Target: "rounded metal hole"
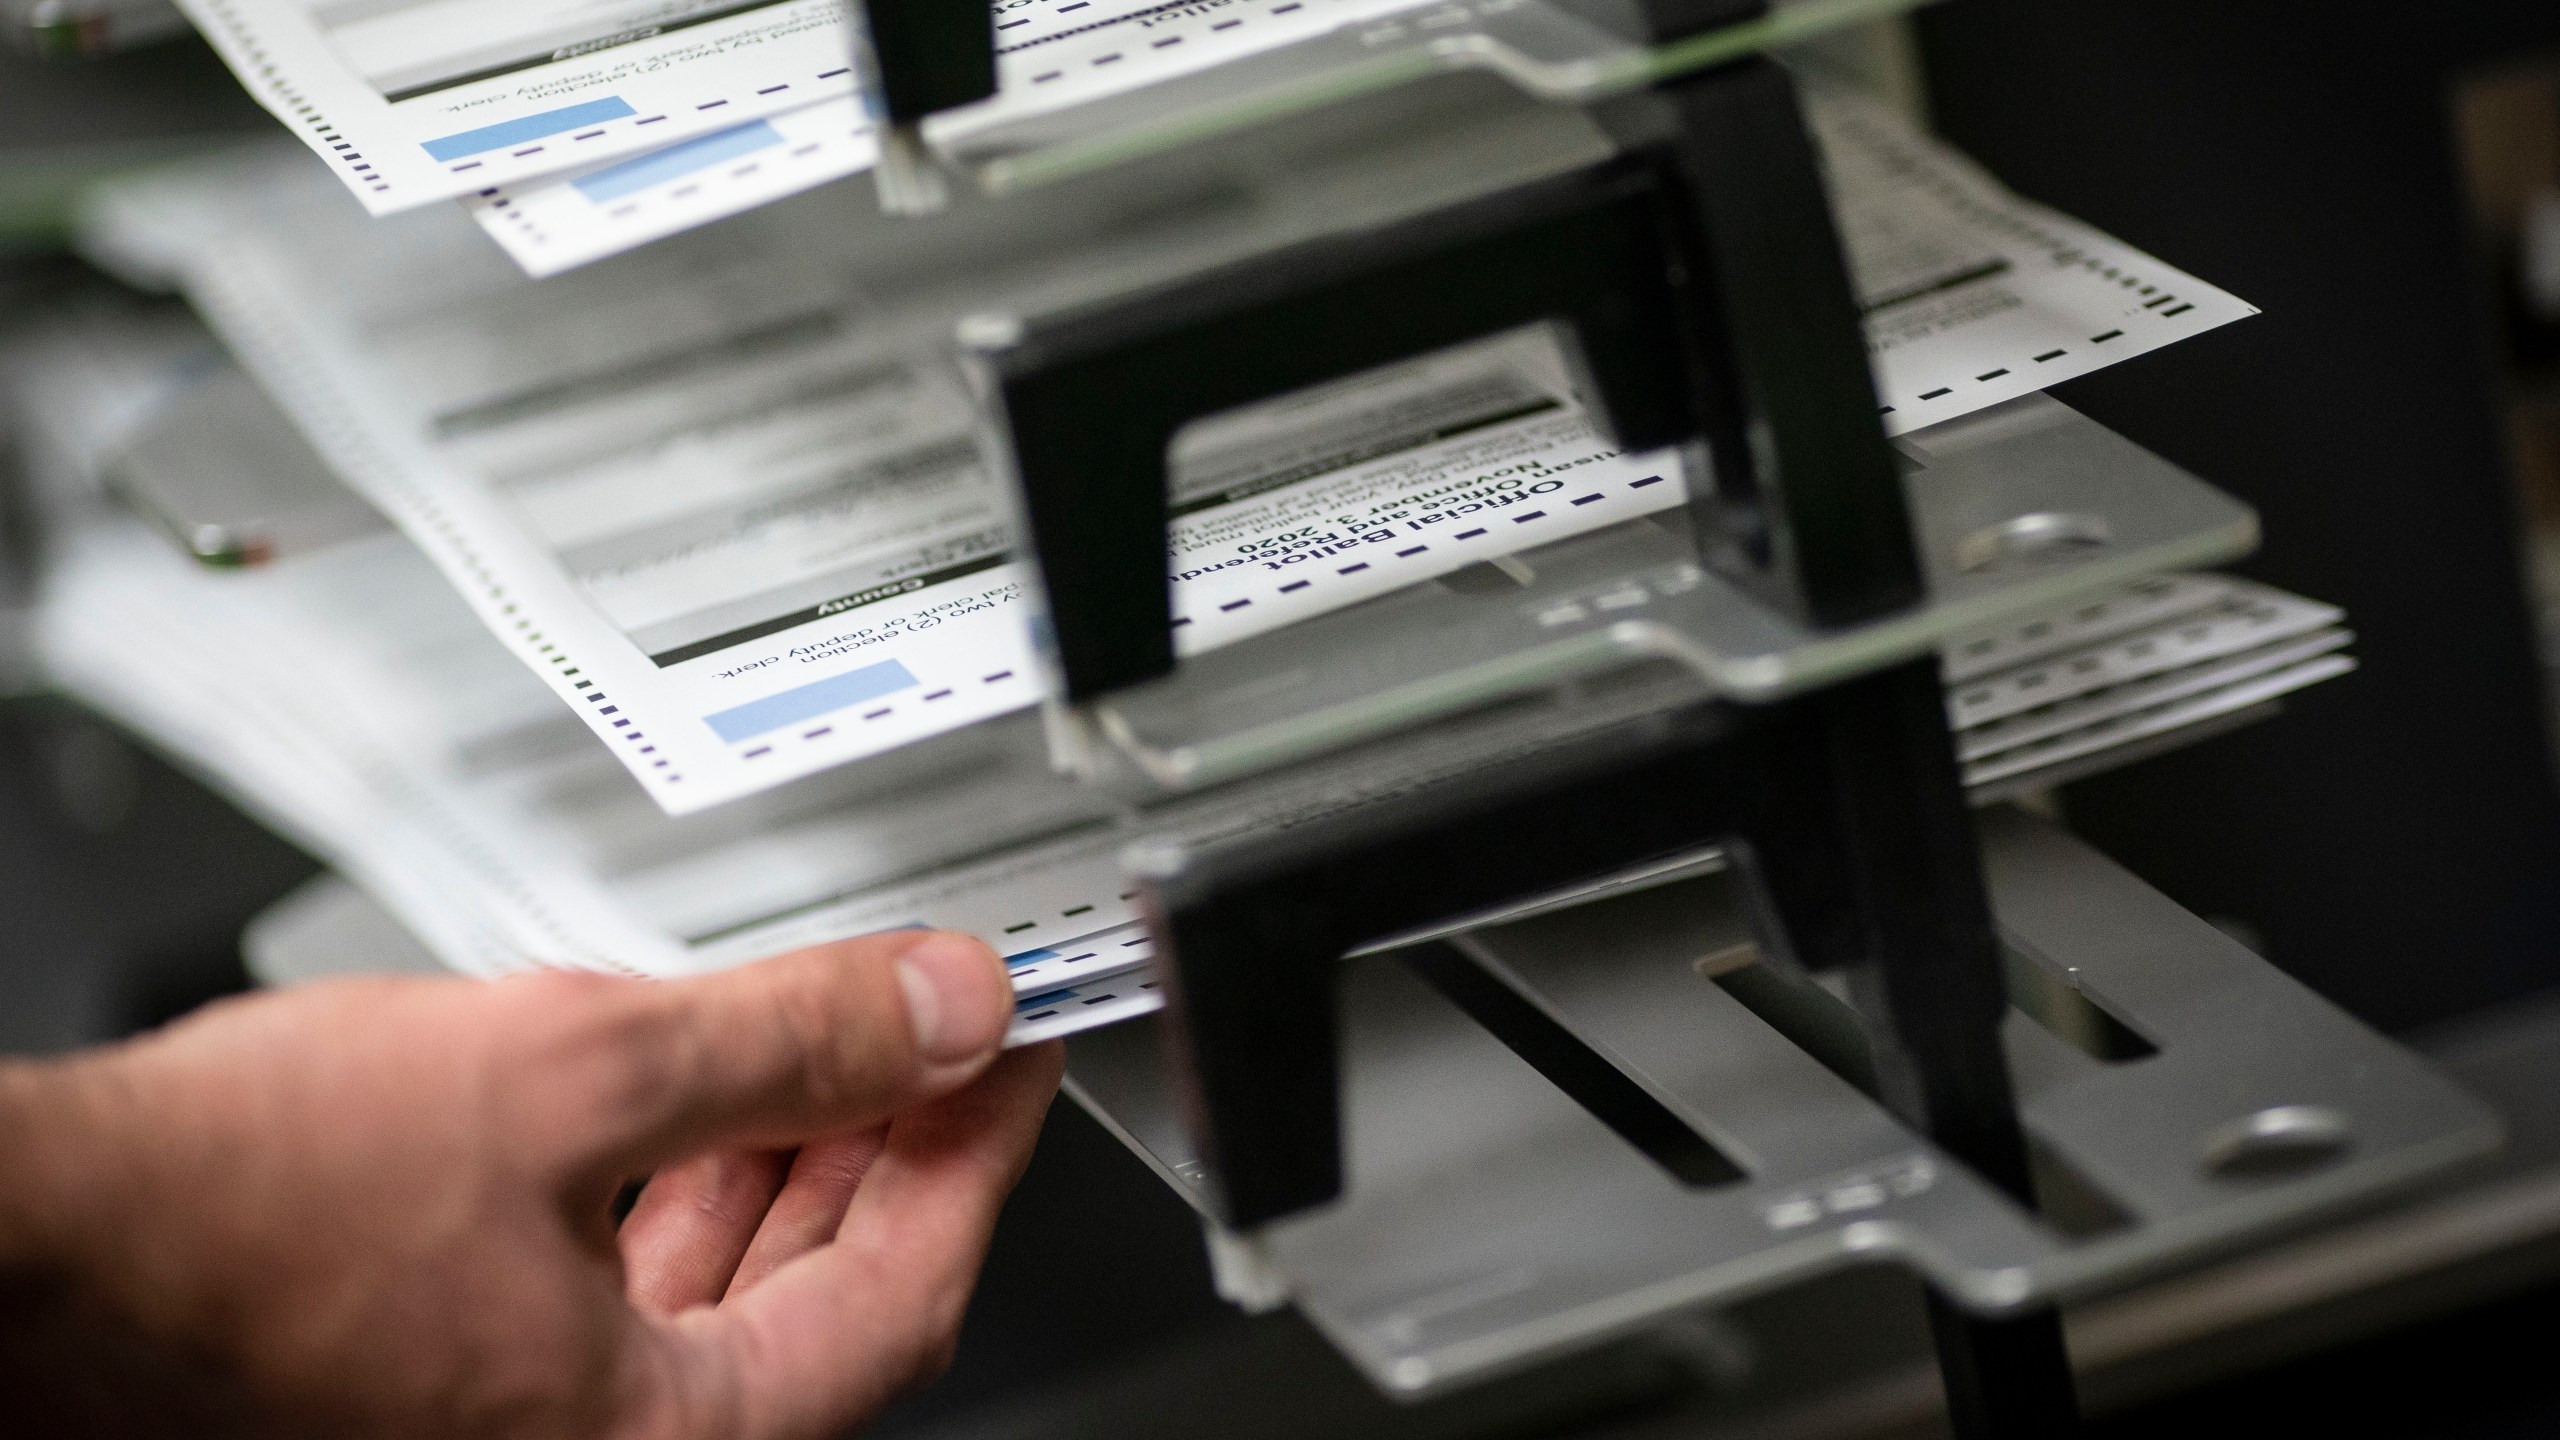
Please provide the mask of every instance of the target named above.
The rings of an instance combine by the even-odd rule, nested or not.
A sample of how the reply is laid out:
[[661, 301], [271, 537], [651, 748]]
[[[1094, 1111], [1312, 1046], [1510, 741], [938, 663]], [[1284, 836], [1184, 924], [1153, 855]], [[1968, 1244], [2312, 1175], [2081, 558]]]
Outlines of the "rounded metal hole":
[[2353, 1137], [2346, 1117], [2336, 1110], [2316, 1105], [2287, 1105], [2267, 1108], [2220, 1127], [2205, 1138], [2201, 1162], [2206, 1173], [2220, 1179], [2243, 1180], [2275, 1178], [2299, 1174], [2331, 1163], [2345, 1155]]
[[1963, 571], [1976, 572], [2004, 565], [2067, 558], [2082, 551], [2106, 545], [2112, 538], [2106, 523], [2097, 516], [2075, 512], [2031, 512], [1977, 530], [1965, 537], [1956, 550], [1956, 562]]

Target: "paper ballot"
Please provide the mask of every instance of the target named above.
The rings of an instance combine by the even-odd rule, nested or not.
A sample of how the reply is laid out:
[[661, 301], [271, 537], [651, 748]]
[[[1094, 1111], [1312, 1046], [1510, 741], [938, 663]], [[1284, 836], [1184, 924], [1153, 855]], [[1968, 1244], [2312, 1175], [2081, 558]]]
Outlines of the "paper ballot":
[[[549, 274], [869, 169], [877, 157], [866, 96], [847, 95], [806, 105], [613, 164], [583, 163], [575, 169], [475, 189], [466, 202], [476, 218], [531, 274]], [[1174, 5], [1155, 0], [1001, 0], [995, 7], [998, 96], [940, 115], [926, 124], [929, 138], [947, 140], [1151, 85], [1397, 11], [1417, 8], [1430, 0], [1202, 0]]]
[[[330, 181], [296, 156], [268, 153], [112, 190], [92, 218], [92, 254], [176, 281], [339, 471], [414, 538], [495, 634], [567, 703], [669, 813], [688, 813], [1033, 705], [1039, 694], [1028, 637], [1029, 594], [1004, 498], [981, 465], [962, 382], [931, 356], [930, 306], [869, 283], [821, 197], [775, 206], [535, 285], [514, 272], [449, 211], [368, 223], [335, 202]], [[1618, 456], [1593, 432], [1560, 369], [1533, 349], [1499, 344], [1343, 387], [1313, 433], [1396, 433], [1402, 406], [1436, 417], [1391, 451], [1366, 442], [1238, 472], [1236, 454], [1196, 456], [1169, 539], [1180, 648], [1189, 654], [1499, 554], [1678, 504], [1685, 488], [1673, 456]], [[1821, 110], [1891, 431], [1948, 418], [2251, 313], [2242, 302], [1993, 188], [1961, 162], [1858, 101]], [[1389, 512], [1431, 518], [1432, 544], [1375, 523]]]
[[[944, 369], [905, 360], [862, 324], [867, 299], [788, 210], [758, 211], [719, 233], [534, 286], [455, 230], [399, 221], [373, 246], [330, 224], [326, 191], [298, 164], [248, 172], [255, 180], [126, 193], [105, 247], [131, 262], [169, 255], [199, 307], [332, 463], [427, 549], [489, 626], [569, 702], [669, 812], [685, 813], [1034, 704], [1025, 571], [1014, 558], [1006, 501], [979, 463], [960, 383]], [[1428, 439], [1273, 487], [1236, 482], [1185, 500], [1172, 553], [1183, 648], [1192, 652], [1516, 548], [1679, 502], [1679, 486], [1662, 467], [1617, 457], [1592, 433], [1554, 366], [1502, 346], [1454, 371], [1428, 361], [1370, 394], [1444, 408]], [[1378, 543], [1375, 517], [1400, 498], [1446, 497], [1453, 507], [1547, 492], [1568, 471], [1603, 503], [1557, 506], [1476, 552]], [[1309, 558], [1327, 534], [1357, 551], [1310, 580], [1280, 568]]]
[[2256, 313], [2256, 307], [2079, 222], [2014, 195], [1962, 155], [1918, 132], [1886, 106], [1853, 92], [1823, 91], [1808, 111], [1829, 168], [1842, 239], [1864, 314], [1876, 385], [1888, 432], [1898, 434], [2023, 395]]
[[[137, 463], [132, 437], [175, 429], [169, 450], [247, 469], [294, 444], [284, 422], [175, 316], [160, 310], [89, 318], [4, 371], [44, 477], [58, 548], [45, 566], [36, 637], [50, 679], [151, 737], [372, 893], [448, 966], [483, 975], [546, 964], [661, 977], [694, 973], [833, 938], [919, 923], [971, 931], [1006, 955], [1020, 1002], [1017, 1042], [1057, 1035], [1154, 1008], [1160, 1001], [1117, 856], [1126, 835], [1091, 792], [1050, 772], [1031, 716], [1007, 716], [697, 816], [662, 814], [476, 618], [415, 544], [388, 526], [287, 551], [264, 567], [216, 570], [191, 561], [173, 539], [108, 503], [113, 475]], [[2348, 667], [2336, 610], [2221, 577], [2177, 575], [1959, 640], [1948, 653], [1950, 719], [1976, 784], [2230, 714]], [[1207, 444], [1197, 471], [1212, 486], [1282, 432], [1243, 428]], [[1380, 397], [1417, 424], [1457, 403], [1427, 370]], [[1283, 822], [1298, 801], [1284, 791], [1224, 823], [1245, 830]]]
[[[1150, 953], [1126, 908], [1107, 835], [916, 883], [864, 886], [881, 865], [914, 862], [885, 852], [947, 820], [966, 832], [970, 796], [948, 794], [949, 814], [923, 817], [843, 795], [803, 797], [752, 835], [729, 825], [705, 829], [631, 805], [629, 787], [596, 771], [591, 746], [487, 639], [407, 541], [392, 532], [248, 573], [195, 568], [159, 535], [130, 522], [88, 526], [60, 557], [40, 614], [39, 649], [55, 679], [195, 762], [243, 804], [371, 892], [447, 965], [484, 975], [541, 965], [663, 976], [692, 973], [840, 936], [918, 924], [972, 931], [1012, 956], [1018, 994], [1036, 1000], [1066, 988], [1153, 1007], [1148, 976], [1126, 980], [1127, 998], [1103, 981], [1142, 965]], [[1082, 1004], [1022, 1028], [1018, 1042], [1101, 1022], [1116, 1011]]]
[[[909, 873], [971, 829], [972, 795], [944, 783], [929, 815], [899, 809], [893, 786], [809, 794], [740, 826], [658, 815], [643, 804], [464, 610], [407, 540], [388, 532], [255, 571], [208, 572], [137, 522], [86, 525], [55, 564], [40, 612], [39, 646], [55, 679], [194, 763], [244, 804], [366, 888], [448, 965], [485, 975], [543, 964], [658, 976], [692, 974], [843, 936], [920, 923], [975, 932], [1006, 955], [1019, 1001], [1014, 1043], [1057, 1036], [1157, 1008], [1161, 1000], [1116, 858], [1121, 832], [1065, 810], [1046, 819], [1055, 832]], [[2157, 667], [2074, 697], [2083, 710], [2114, 709], [2025, 765], [1983, 726], [1962, 732], [1976, 783], [2238, 711], [2350, 668], [2329, 608], [2209, 576], [2166, 580], [2074, 613], [2107, 610], [2223, 629], [2214, 645], [2160, 650]], [[2036, 671], [2069, 675], [2087, 646], [1994, 674], [1995, 689]], [[1041, 803], [1036, 764], [1007, 785], [1018, 805]], [[2276, 656], [2288, 643], [2249, 644], [2251, 627], [2281, 633], [2314, 664]], [[2115, 643], [2161, 635], [2157, 623]]]
[[[567, 192], [625, 218], [652, 212], [625, 233], [699, 222], [870, 166], [870, 98], [858, 92], [854, 25], [844, 0], [613, 0], [579, 5], [488, 0], [180, 0], [237, 75], [377, 215], [463, 194], [502, 220], [510, 186], [558, 175]], [[1013, 121], [1130, 90], [1416, 4], [1423, 0], [1214, 0], [1171, 6], [1156, 0], [1004, 0], [994, 7], [1001, 94], [936, 122], [963, 130]], [[708, 185], [721, 191], [716, 207], [688, 198]]]
[[[953, 836], [1013, 834], [972, 825], [977, 798], [943, 776], [928, 813], [895, 803], [896, 785], [816, 791], [732, 825], [661, 816], [642, 804], [458, 604], [407, 540], [388, 532], [249, 572], [206, 571], [136, 521], [84, 525], [54, 566], [40, 613], [39, 645], [54, 679], [192, 761], [248, 807], [365, 887], [449, 966], [488, 975], [541, 964], [660, 976], [694, 973], [833, 938], [920, 923], [972, 931], [1006, 954], [1020, 1001], [1017, 1044], [1148, 1011], [1159, 1003], [1144, 933], [1131, 916], [1116, 856], [1120, 833], [1066, 806], [1041, 819], [1038, 767], [1005, 772], [999, 746], [972, 758], [1008, 777], [1018, 829], [1054, 830], [912, 877], [919, 862], [951, 854]], [[2074, 697], [2083, 710], [2115, 704], [2113, 715], [2068, 737], [2081, 753], [2232, 712], [2348, 669], [2332, 610], [2234, 582], [2199, 577], [2163, 581], [2093, 608], [2223, 629], [2214, 646], [2162, 647], [2157, 667]], [[1990, 744], [1993, 766], [1967, 765], [1977, 784], [2022, 767], [1978, 726], [1963, 732], [1967, 756]], [[1995, 674], [1994, 689], [2037, 670], [2069, 675], [2088, 646]], [[2252, 645], [2235, 618], [2327, 663], [2261, 663], [2285, 644]]]
[[[1889, 433], [1901, 433], [2043, 388], [2256, 312], [2246, 302], [2074, 220], [2016, 196], [1957, 153], [1921, 134], [1888, 108], [1845, 88], [1817, 85], [1806, 88], [1812, 130], [1824, 153], [1843, 239], [1865, 309], [1877, 384]], [[497, 187], [469, 201], [475, 218], [531, 275], [552, 275], [869, 167], [874, 152], [850, 114], [823, 106], [740, 131], [737, 140], [671, 152], [651, 170], [634, 161], [610, 172]]]
[[[85, 315], [33, 351], [0, 356], [0, 379], [19, 405], [20, 435], [46, 469], [47, 533], [61, 538], [45, 565], [35, 636], [48, 679], [126, 721], [372, 893], [446, 965], [482, 975], [541, 965], [677, 976], [833, 937], [920, 923], [971, 930], [1008, 953], [1026, 999], [1080, 987], [1084, 999], [1117, 992], [1095, 984], [1146, 959], [1118, 890], [1113, 839], [1092, 796], [1048, 773], [1029, 717], [978, 729], [697, 818], [664, 816], [481, 625], [411, 542], [377, 519], [370, 532], [282, 553], [263, 567], [207, 569], [169, 536], [107, 501], [135, 457], [129, 440], [173, 423], [197, 427], [200, 441], [268, 426], [274, 447], [199, 446], [214, 466], [293, 445], [281, 417], [236, 386], [200, 331], [151, 312]], [[1074, 1024], [1113, 1011], [1077, 1002]]]
[[[541, 964], [664, 977], [695, 973], [846, 935], [924, 923], [975, 932], [1006, 955], [1018, 998], [1017, 1043], [1152, 1010], [1161, 1002], [1117, 856], [1126, 836], [1090, 792], [1050, 772], [1031, 716], [1002, 717], [700, 815], [664, 815], [490, 633], [414, 543], [387, 526], [291, 549], [255, 569], [207, 569], [164, 533], [108, 503], [117, 476], [141, 461], [133, 437], [168, 432], [168, 453], [249, 471], [295, 444], [281, 416], [242, 386], [200, 333], [164, 308], [86, 317], [47, 344], [0, 358], [60, 544], [45, 565], [35, 635], [48, 679], [152, 738], [371, 893], [448, 966], [488, 975]], [[1974, 785], [2035, 777], [2148, 736], [2190, 732], [2352, 666], [2335, 609], [2220, 576], [2167, 576], [1956, 641], [1947, 652], [1949, 718]], [[1200, 483], [1214, 486], [1280, 432], [1244, 428], [1203, 447]], [[1380, 397], [1419, 424], [1457, 403], [1426, 372]], [[1284, 790], [1224, 822], [1230, 830], [1284, 823], [1299, 800]]]
[[385, 214], [518, 180], [647, 150], [853, 90], [851, 38], [840, 0], [607, 0], [579, 5], [547, 0], [180, 0], [181, 5], [244, 83], [373, 214]]

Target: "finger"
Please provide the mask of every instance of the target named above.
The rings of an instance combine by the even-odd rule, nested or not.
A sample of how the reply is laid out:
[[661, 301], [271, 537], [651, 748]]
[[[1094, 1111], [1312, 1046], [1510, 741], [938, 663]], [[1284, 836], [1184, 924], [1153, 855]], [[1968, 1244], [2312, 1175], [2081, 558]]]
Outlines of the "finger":
[[1000, 960], [981, 941], [949, 932], [901, 931], [837, 942], [701, 978], [664, 982], [563, 983], [526, 995], [532, 1041], [519, 1060], [540, 1072], [517, 1092], [569, 1098], [521, 1111], [529, 1163], [567, 1164], [577, 1180], [610, 1187], [611, 1178], [718, 1145], [787, 1147], [808, 1137], [876, 1124], [894, 1110], [963, 1085], [992, 1061], [1011, 1018], [1011, 991]]
[[886, 1146], [861, 1181], [835, 1241], [780, 1268], [752, 1290], [715, 1310], [693, 1310], [670, 1322], [638, 1398], [681, 1418], [680, 1433], [773, 1440], [830, 1435], [860, 1421], [944, 1363], [999, 1209], [1028, 1160], [1063, 1065], [1057, 1046], [1044, 1045], [1010, 1053], [970, 1087], [901, 1115], [890, 1126]]
[[625, 1268], [625, 1292], [631, 1303], [649, 1313], [670, 1314], [689, 1306], [714, 1303], [721, 1298], [784, 1182], [788, 1154], [766, 1150], [714, 1151], [660, 1170], [647, 1184], [616, 1235]]
[[740, 1296], [787, 1262], [832, 1240], [865, 1173], [885, 1148], [887, 1127], [873, 1127], [847, 1135], [826, 1137], [805, 1143], [793, 1158], [789, 1172], [730, 1279], [726, 1293], [729, 1298]]

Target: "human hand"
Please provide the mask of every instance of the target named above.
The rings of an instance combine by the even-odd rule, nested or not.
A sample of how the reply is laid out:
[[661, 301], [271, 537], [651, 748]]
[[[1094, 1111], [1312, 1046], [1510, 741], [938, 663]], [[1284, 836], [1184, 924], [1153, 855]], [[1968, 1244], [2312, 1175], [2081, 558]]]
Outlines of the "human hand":
[[[552, 972], [500, 981], [356, 979], [219, 1003], [155, 1035], [57, 1062], [0, 1066], [0, 1410], [44, 1433], [797, 1438], [838, 1432], [944, 1364], [998, 1208], [1024, 1167], [1062, 1066], [1056, 1045], [997, 1055], [1013, 1006], [1001, 962], [979, 941], [940, 932], [895, 932], [822, 946], [705, 978], [659, 983]], [[652, 1175], [618, 1230], [609, 1212], [618, 1188]]]

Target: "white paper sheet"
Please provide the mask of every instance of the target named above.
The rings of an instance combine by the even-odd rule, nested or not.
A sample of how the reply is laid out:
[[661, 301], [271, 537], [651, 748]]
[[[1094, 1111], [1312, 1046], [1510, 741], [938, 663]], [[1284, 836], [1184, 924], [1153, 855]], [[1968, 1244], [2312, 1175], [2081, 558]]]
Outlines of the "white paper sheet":
[[[483, 975], [545, 965], [659, 976], [699, 973], [839, 937], [918, 924], [969, 931], [1007, 955], [1019, 1001], [1013, 1044], [1055, 1037], [1158, 1008], [1151, 947], [1130, 911], [1114, 832], [1101, 826], [955, 863], [917, 879], [848, 884], [826, 867], [845, 840], [922, 833], [862, 797], [832, 797], [797, 816], [765, 814], [756, 825], [711, 828], [619, 803], [628, 791], [595, 783], [601, 760], [450, 595], [407, 541], [389, 532], [251, 571], [210, 571], [190, 563], [158, 535], [133, 522], [84, 525], [51, 567], [40, 615], [39, 644], [51, 678], [192, 763], [242, 803], [373, 893], [445, 964]], [[1968, 780], [1982, 784], [2242, 709], [2351, 668], [2335, 629], [2080, 698], [2077, 719], [2030, 714], [1964, 732]], [[757, 911], [693, 933], [668, 918], [700, 914], [683, 894], [750, 866], [787, 877], [754, 897]], [[950, 819], [966, 830], [967, 797], [956, 797]], [[2253, 591], [2266, 604], [2305, 603]]]
[[[247, 86], [377, 215], [466, 193], [554, 267], [597, 257], [512, 209], [513, 186], [548, 176], [639, 230], [663, 234], [870, 165], [869, 101], [858, 92], [849, 9], [841, 0], [629, 0], [584, 4], [459, 0], [183, 0], [184, 7]], [[1418, 3], [1422, 0], [1006, 0], [995, 6], [1000, 95], [936, 120], [948, 132], [1008, 122], [1128, 90]], [[718, 208], [697, 194], [717, 189]]]
[[[896, 340], [899, 308], [868, 293], [826, 206], [782, 205], [535, 285], [474, 244], [458, 217], [424, 214], [368, 224], [344, 212], [315, 171], [271, 156], [110, 192], [91, 228], [93, 253], [174, 276], [335, 467], [421, 543], [495, 633], [564, 699], [670, 813], [688, 813], [1034, 704], [1038, 691], [1006, 503], [975, 463], [958, 382]], [[1585, 425], [1557, 367], [1520, 361], [1509, 372], [1538, 405], [1506, 421], [1187, 510], [1171, 533], [1180, 649], [1197, 651], [1529, 545], [1680, 503], [1684, 485], [1670, 456], [1615, 456]], [[2071, 349], [2034, 372], [2057, 380], [2247, 312], [2246, 305], [2181, 279], [2176, 306], [2020, 241], [2070, 224], [2017, 204], [1995, 215], [1960, 163], [1848, 101], [1822, 127], [1865, 138], [1833, 143], [1847, 212], [1898, 216], [1847, 227], [1861, 278], [1877, 289], [1879, 384], [1937, 382], [1951, 394], [1884, 416], [1893, 431], [2015, 394], [2015, 374], [1980, 380], [1993, 357], [2099, 323], [2156, 327]], [[1977, 323], [1916, 324], [1955, 295]], [[1470, 383], [1422, 364], [1397, 384]]]
[[1988, 631], [1967, 633], [1945, 649], [1942, 661], [1943, 677], [1952, 686], [2134, 632], [2152, 629], [2165, 621], [2203, 611], [2227, 599], [2235, 588], [2229, 579], [2207, 574], [2157, 576], [2110, 597], [2099, 598], [2059, 616], [2036, 616]]
[[[483, 186], [466, 200], [476, 219], [533, 275], [549, 275], [869, 169], [877, 155], [864, 96], [849, 95], [803, 106], [629, 160]], [[936, 117], [926, 128], [936, 140], [953, 137], [1129, 91], [1420, 4], [1426, 0], [1096, 0], [1002, 0], [996, 5], [998, 96]]]
[[[1854, 280], [1867, 309], [1868, 338], [1888, 433], [1900, 434], [2043, 388], [2257, 312], [2238, 298], [2069, 218], [2016, 196], [1957, 153], [1916, 131], [1889, 108], [1847, 90], [1816, 85], [1807, 89], [1809, 118], [1825, 157]], [[561, 176], [495, 189], [471, 201], [476, 220], [532, 275], [554, 274], [869, 167], [874, 151], [852, 112], [821, 106], [756, 131], [754, 149], [693, 164], [675, 156], [662, 180], [625, 166], [613, 180]]]
[[2019, 722], [2047, 717], [2061, 704], [2172, 673], [2186, 671], [2319, 632], [2335, 632], [2344, 615], [2335, 607], [2304, 600], [2244, 582], [2225, 580], [2226, 594], [2210, 605], [2134, 633], [2017, 666], [1956, 687], [1951, 693], [1950, 720], [1968, 733], [1998, 733]]
[[[1027, 716], [980, 727], [698, 817], [660, 814], [481, 624], [410, 541], [387, 529], [290, 554], [256, 570], [209, 570], [107, 504], [97, 478], [126, 436], [178, 414], [218, 428], [283, 422], [233, 387], [160, 315], [81, 325], [76, 357], [59, 344], [6, 367], [25, 433], [66, 472], [49, 491], [50, 528], [66, 539], [46, 565], [37, 636], [50, 680], [136, 727], [373, 893], [447, 965], [484, 975], [544, 964], [657, 976], [696, 973], [847, 935], [925, 923], [977, 933], [1006, 955], [1020, 1002], [1019, 1042], [1152, 1010], [1160, 1000], [1117, 855], [1123, 838], [1093, 796], [1049, 773]], [[1956, 644], [2007, 646], [2007, 660], [1950, 692], [1950, 714], [2000, 712], [1961, 734], [1971, 774], [2017, 774], [2130, 737], [2209, 719], [2343, 667], [2330, 609], [2220, 577], [2167, 577]], [[2021, 710], [2005, 698], [2079, 684], [2065, 703]], [[2074, 662], [2101, 650], [2116, 658], [2094, 688]], [[237, 414], [181, 403], [191, 385]], [[2060, 650], [2034, 651], [2029, 633], [2063, 638]], [[1405, 403], [1425, 423], [1446, 412]]]
[[663, 146], [853, 90], [850, 32], [842, 0], [609, 0], [603, 4], [470, 0], [179, 0], [242, 82], [376, 215]]
[[2245, 301], [2064, 215], [2016, 196], [1960, 154], [1919, 133], [1886, 106], [1856, 94], [1824, 91], [1808, 111], [1828, 163], [1843, 240], [1862, 301], [1878, 391], [1889, 433], [1900, 434], [2043, 388], [2258, 312]]
[[2225, 716], [2231, 716], [2357, 669], [2353, 656], [2327, 653], [2265, 670], [2235, 668], [2236, 679], [2228, 683], [2202, 684], [2068, 731], [1968, 762], [1963, 773], [1968, 784], [1982, 786], [2020, 777]]
[[[490, 627], [570, 704], [670, 813], [688, 813], [1034, 704], [1039, 693], [1005, 500], [975, 463], [967, 408], [949, 375], [883, 358], [860, 330], [861, 299], [778, 210], [691, 246], [663, 247], [541, 286], [473, 271], [468, 247], [422, 287], [369, 282], [418, 273], [453, 237], [404, 220], [389, 250], [342, 250], [323, 227], [268, 223], [307, 175], [282, 171], [245, 204], [236, 185], [135, 193], [116, 227], [125, 250], [171, 255], [198, 305], [338, 469], [427, 548]], [[1192, 652], [1525, 546], [1679, 502], [1679, 487], [1661, 467], [1616, 457], [1590, 433], [1551, 360], [1535, 375], [1540, 412], [1187, 512], [1171, 551], [1183, 650]], [[1303, 576], [1287, 562], [1318, 559], [1311, 536], [1336, 533], [1362, 553]], [[211, 249], [159, 238], [210, 231], [230, 242]], [[1485, 528], [1459, 524], [1476, 505], [1508, 512]], [[1508, 366], [1519, 344], [1485, 352]], [[1564, 486], [1557, 505], [1525, 504]]]
[[878, 147], [860, 97], [848, 96], [763, 117], [618, 160], [476, 189], [461, 200], [474, 219], [530, 276], [550, 276], [871, 169]]
[[[539, 965], [657, 976], [681, 975], [866, 931], [922, 924], [971, 931], [1008, 954], [1025, 1013], [1047, 1012], [1015, 1041], [1072, 1032], [1155, 1002], [1141, 969], [1152, 953], [1127, 913], [1108, 843], [1092, 842], [921, 885], [871, 887], [853, 904], [836, 898], [824, 847], [864, 818], [855, 810], [826, 823], [780, 823], [768, 834], [684, 836], [681, 820], [635, 814], [577, 779], [587, 747], [539, 743], [562, 727], [549, 702], [458, 608], [408, 542], [390, 533], [256, 572], [210, 572], [192, 565], [156, 534], [130, 522], [86, 528], [54, 565], [37, 639], [50, 676], [201, 767], [240, 802], [374, 894], [444, 962], [468, 973], [495, 974]], [[783, 919], [745, 921], [695, 941], [649, 919], [668, 899], [652, 890], [686, 883], [668, 859], [615, 874], [599, 867], [636, 848], [684, 851], [698, 845], [799, 862], [792, 892], [762, 897]], [[636, 822], [660, 832], [641, 841], [612, 833]]]

